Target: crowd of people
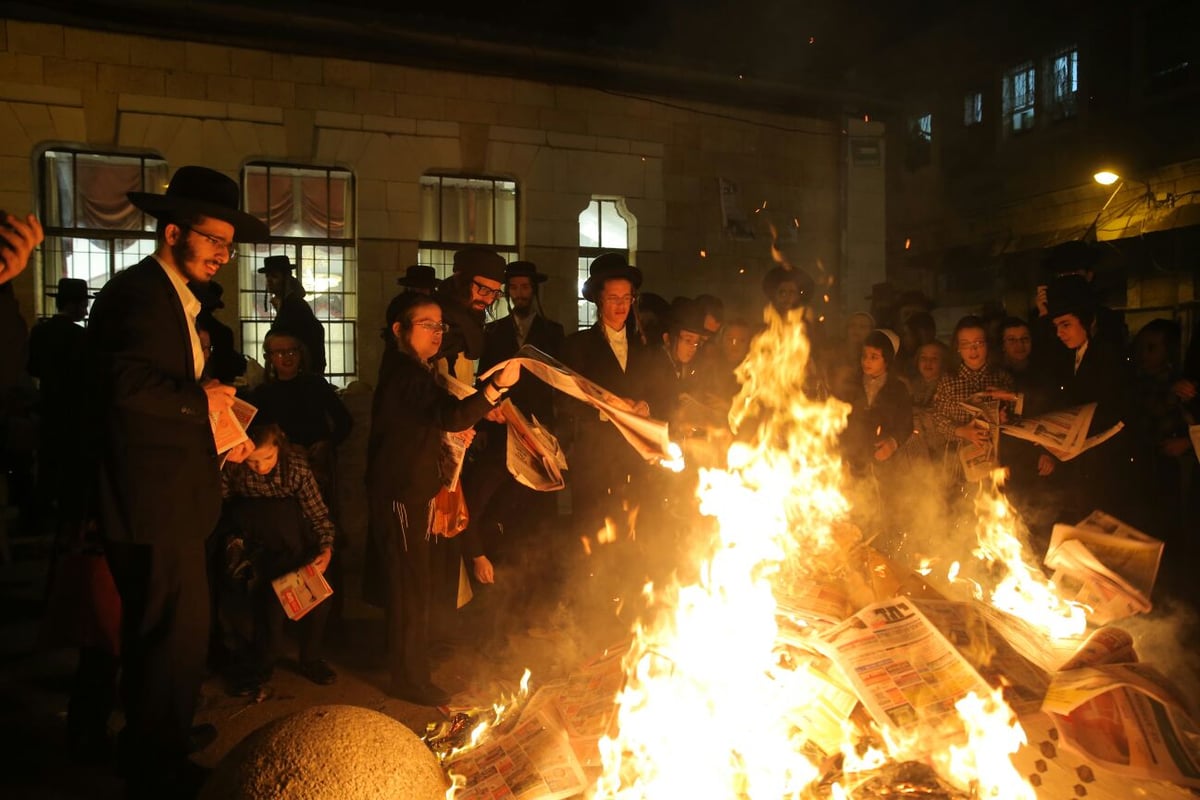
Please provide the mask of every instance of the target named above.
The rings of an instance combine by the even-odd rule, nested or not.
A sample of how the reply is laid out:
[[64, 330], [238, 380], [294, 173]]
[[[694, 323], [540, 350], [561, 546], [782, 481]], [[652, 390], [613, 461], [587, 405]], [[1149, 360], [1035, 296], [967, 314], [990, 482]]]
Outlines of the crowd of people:
[[[191, 724], [201, 683], [208, 669], [219, 669], [231, 694], [256, 694], [282, 662], [322, 686], [338, 679], [324, 652], [325, 633], [338, 625], [344, 580], [337, 485], [363, 476], [341, 474], [337, 454], [355, 422], [326, 378], [323, 333], [287, 256], [270, 256], [261, 267], [277, 315], [264, 343], [264, 368], [235, 350], [233, 333], [212, 313], [223, 305], [214, 277], [240, 244], [267, 240], [264, 223], [239, 210], [237, 184], [206, 167], [182, 167], [162, 194], [131, 193], [131, 201], [158, 221], [156, 252], [113, 276], [93, 301], [85, 282], [65, 277], [58, 286], [57, 315], [32, 329], [27, 369], [40, 382], [39, 503], [51, 506], [61, 542], [101, 548], [121, 605], [117, 641], [84, 641], [68, 719], [69, 736], [80, 753], [106, 747], [108, 718], [118, 701], [126, 714], [116, 753], [132, 797], [180, 796], [203, 780], [186, 756], [211, 741], [216, 731]], [[468, 583], [484, 610], [479, 647], [497, 646], [511, 629], [545, 623], [552, 609], [585, 601], [569, 579], [576, 562], [613, 540], [612, 557], [595, 557], [588, 570], [608, 598], [675, 571], [692, 521], [695, 465], [720, 466], [741, 365], [764, 318], [729, 315], [716, 295], [668, 298], [643, 290], [644, 273], [618, 252], [593, 259], [581, 295], [596, 307], [596, 324], [570, 334], [542, 310], [540, 288], [549, 278], [531, 261], [508, 262], [486, 246], [458, 250], [446, 280], [425, 264], [407, 268], [386, 311], [366, 445], [367, 536], [362, 595], [383, 609], [390, 693], [420, 706], [444, 705], [451, 696], [432, 679], [437, 644], [460, 624], [459, 593]], [[1129, 344], [1120, 316], [1103, 306], [1089, 283], [1096, 252], [1075, 241], [1052, 251], [1044, 284], [1024, 316], [966, 316], [941, 337], [925, 296], [872, 291], [870, 309], [847, 314], [841, 336], [814, 321], [815, 283], [803, 270], [774, 266], [762, 280], [763, 304], [787, 324], [807, 323], [813, 345], [805, 390], [814, 400], [841, 399], [851, 408], [839, 445], [857, 520], [879, 548], [900, 552], [907, 536], [929, 522], [929, 501], [951, 506], [972, 487], [960, 452], [985, 444], [994, 433], [976, 409], [987, 405], [1001, 421], [1095, 402], [1091, 433], [1124, 423], [1121, 432], [1067, 462], [1032, 443], [1005, 437], [998, 450], [1013, 502], [1042, 539], [1055, 522], [1075, 522], [1098, 507], [1190, 554], [1198, 469], [1187, 427], [1196, 423], [1200, 356], [1182, 357], [1179, 324], [1163, 318], [1144, 326]], [[632, 413], [665, 421], [694, 462], [681, 477], [644, 461], [597, 408], [552, 390], [509, 360], [528, 345], [603, 387]], [[507, 470], [505, 401], [555, 435], [569, 463], [563, 496], [522, 486]], [[307, 564], [324, 574], [336, 592], [291, 627], [270, 582]], [[209, 417], [231, 410], [239, 398], [257, 409], [244, 443], [218, 454]], [[5, 271], [41, 241], [36, 221], [7, 217]]]

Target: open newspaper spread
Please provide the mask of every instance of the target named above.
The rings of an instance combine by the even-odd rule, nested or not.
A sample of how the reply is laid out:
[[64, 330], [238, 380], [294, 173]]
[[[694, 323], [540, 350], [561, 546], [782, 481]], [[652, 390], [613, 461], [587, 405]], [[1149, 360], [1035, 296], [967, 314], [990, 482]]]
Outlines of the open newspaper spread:
[[1001, 430], [1006, 434], [1032, 442], [1043, 447], [1060, 461], [1068, 461], [1107, 440], [1123, 429], [1123, 423], [1119, 422], [1106, 430], [1089, 437], [1087, 435], [1097, 404], [1093, 402], [1036, 416], [1015, 419], [1001, 426]]
[[563, 392], [595, 408], [605, 415], [623, 437], [644, 459], [656, 461], [671, 458], [667, 423], [637, 415], [623, 399], [567, 367], [543, 352], [529, 345], [523, 345], [514, 358], [499, 363], [478, 377], [482, 382], [514, 360], [532, 374], [555, 389]]
[[1151, 596], [1164, 549], [1164, 543], [1097, 509], [1076, 526], [1055, 524], [1044, 563], [1055, 571], [1054, 581], [1064, 595], [1083, 605], [1092, 624], [1103, 625], [1118, 619], [1152, 610]]

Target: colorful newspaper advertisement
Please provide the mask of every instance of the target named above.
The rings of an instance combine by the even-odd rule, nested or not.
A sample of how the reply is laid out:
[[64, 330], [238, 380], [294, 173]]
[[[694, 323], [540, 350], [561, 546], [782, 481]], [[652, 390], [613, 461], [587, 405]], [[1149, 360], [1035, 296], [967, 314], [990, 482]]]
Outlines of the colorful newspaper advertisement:
[[218, 454], [223, 454], [248, 439], [246, 431], [257, 412], [257, 408], [243, 400], [235, 396], [232, 407], [218, 412], [211, 412], [209, 416], [214, 438], [215, 447]]
[[983, 698], [991, 689], [958, 651], [916, 607], [908, 598], [897, 597], [864, 608], [821, 636], [831, 658], [847, 676], [867, 711], [878, 724], [904, 729], [934, 727], [957, 716], [954, 704], [971, 692]]
[[[469, 445], [469, 431], [441, 433], [442, 445], [439, 463], [439, 472], [443, 483], [450, 491], [454, 491], [457, 487]], [[460, 400], [477, 393], [475, 388], [443, 372], [437, 372], [437, 380], [453, 395]]]
[[520, 800], [562, 800], [581, 794], [588, 786], [584, 771], [571, 748], [566, 734], [544, 709], [520, 721], [510, 733], [471, 749], [446, 762], [447, 771], [461, 788], [453, 795], [457, 800], [491, 800], [497, 798]]
[[332, 595], [333, 591], [321, 572], [313, 564], [308, 564], [293, 572], [286, 573], [272, 581], [272, 586], [289, 619], [298, 621], [316, 606]]
[[1104, 625], [1117, 619], [1152, 610], [1151, 596], [1164, 549], [1164, 543], [1101, 511], [1095, 511], [1076, 526], [1058, 524], [1054, 526], [1044, 563], [1055, 571], [1053, 578], [1061, 593], [1084, 606], [1091, 624]]
[[556, 438], [539, 424], [536, 419], [530, 420], [507, 398], [499, 406], [507, 427], [506, 457], [508, 470], [518, 482], [537, 491], [558, 491], [566, 485], [561, 471], [567, 468], [566, 460]]
[[[513, 359], [536, 377], [551, 386], [597, 409], [644, 459], [656, 461], [671, 458], [667, 423], [637, 415], [625, 400], [603, 388], [534, 347], [524, 344]], [[479, 376], [480, 381], [486, 380], [509, 362], [504, 360]]]
[[1200, 789], [1200, 730], [1185, 711], [1186, 703], [1167, 679], [1151, 667], [1138, 663], [1096, 665], [1055, 674], [1042, 707], [1053, 721], [1065, 748], [1082, 756], [1096, 766], [1131, 778], [1161, 780]]

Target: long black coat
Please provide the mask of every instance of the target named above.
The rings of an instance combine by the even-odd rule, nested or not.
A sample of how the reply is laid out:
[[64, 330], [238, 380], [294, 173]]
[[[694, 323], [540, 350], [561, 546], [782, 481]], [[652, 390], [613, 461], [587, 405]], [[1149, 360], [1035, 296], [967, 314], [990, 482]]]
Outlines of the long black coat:
[[[499, 362], [515, 356], [519, 348], [514, 317], [510, 315], [489, 323], [484, 328], [483, 350], [479, 360], [478, 371], [482, 374]], [[530, 379], [520, 381], [508, 395], [513, 403], [527, 415], [535, 415], [539, 421], [548, 426], [553, 423], [554, 403], [554, 390], [542, 381]], [[525, 343], [530, 345], [555, 358], [559, 357], [565, 334], [563, 326], [538, 314], [534, 316]]]
[[100, 384], [99, 407], [103, 428], [100, 456], [99, 516], [105, 535], [109, 540], [143, 544], [201, 542], [215, 527], [221, 508], [219, 467], [207, 411], [207, 398], [195, 374], [186, 314], [171, 281], [155, 258], [150, 257], [116, 274], [102, 289], [91, 312], [88, 333]]

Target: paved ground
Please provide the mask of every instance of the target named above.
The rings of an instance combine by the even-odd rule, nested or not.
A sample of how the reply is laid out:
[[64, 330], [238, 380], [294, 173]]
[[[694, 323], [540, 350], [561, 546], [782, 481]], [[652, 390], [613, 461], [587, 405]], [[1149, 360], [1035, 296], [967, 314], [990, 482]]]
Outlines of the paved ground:
[[[39, 547], [14, 548], [14, 561], [0, 564], [0, 734], [8, 744], [0, 748], [0, 796], [9, 800], [36, 798], [40, 800], [107, 800], [121, 797], [121, 784], [106, 767], [81, 764], [69, 757], [65, 748], [65, 714], [69, 686], [75, 666], [75, 651], [38, 649], [37, 636], [47, 562]], [[228, 696], [220, 679], [213, 675], [205, 683], [197, 722], [212, 722], [219, 734], [213, 745], [193, 757], [194, 762], [211, 768], [247, 734], [279, 716], [316, 704], [354, 704], [390, 714], [420, 735], [428, 722], [442, 718], [439, 710], [415, 706], [386, 695], [387, 672], [383, 665], [382, 618], [378, 612], [348, 599], [340, 636], [330, 637], [329, 660], [340, 676], [332, 686], [317, 686], [287, 669], [277, 669], [260, 701]], [[471, 698], [492, 699], [516, 685], [526, 667], [532, 670], [534, 685], [563, 675], [629, 630], [628, 624], [601, 608], [601, 619], [571, 631], [520, 628], [501, 645], [484, 651], [464, 633], [447, 646], [433, 677], [439, 685], [455, 694], [458, 705]], [[118, 713], [109, 725], [116, 732], [122, 723]]]

